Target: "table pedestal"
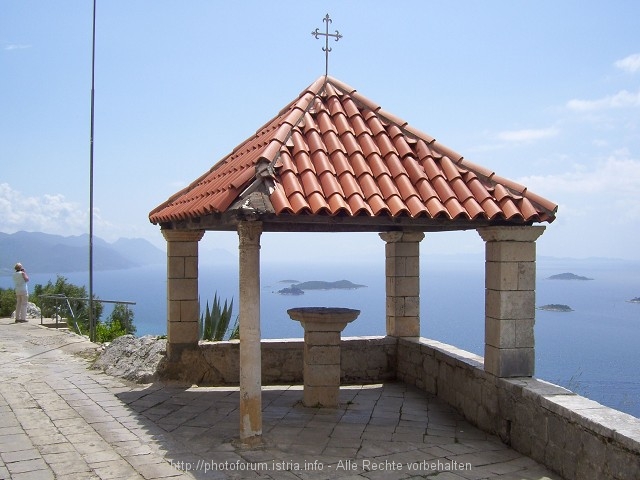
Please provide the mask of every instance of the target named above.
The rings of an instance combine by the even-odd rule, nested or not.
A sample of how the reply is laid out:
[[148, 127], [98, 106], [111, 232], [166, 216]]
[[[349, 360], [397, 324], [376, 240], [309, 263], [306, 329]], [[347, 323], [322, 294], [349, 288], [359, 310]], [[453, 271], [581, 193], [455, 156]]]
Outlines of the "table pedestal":
[[303, 405], [311, 407], [319, 406], [326, 407], [338, 407], [341, 368], [340, 347], [341, 333], [348, 323], [356, 319], [361, 312], [358, 310], [343, 308], [311, 307], [303, 307], [286, 310], [292, 319], [300, 322], [305, 330], [304, 338]]

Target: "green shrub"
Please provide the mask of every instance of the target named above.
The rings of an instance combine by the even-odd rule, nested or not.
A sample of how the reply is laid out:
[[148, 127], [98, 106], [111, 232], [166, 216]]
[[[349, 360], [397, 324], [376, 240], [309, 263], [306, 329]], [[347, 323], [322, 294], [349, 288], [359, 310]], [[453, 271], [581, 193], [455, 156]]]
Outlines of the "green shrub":
[[128, 308], [127, 304], [115, 304], [113, 311], [111, 313], [105, 322], [98, 322], [96, 325], [96, 341], [100, 343], [109, 342], [113, 341], [116, 338], [128, 334], [133, 334], [136, 332], [136, 328], [133, 323], [134, 312]]
[[6, 318], [10, 317], [15, 309], [16, 305], [16, 299], [15, 290], [10, 288], [6, 289], [0, 288], [0, 317]]
[[134, 312], [128, 308], [126, 304], [116, 304], [113, 310], [105, 322], [98, 322], [96, 325], [96, 341], [100, 343], [109, 342], [113, 341], [116, 338], [128, 334], [133, 334], [136, 332], [136, 328], [133, 323]]

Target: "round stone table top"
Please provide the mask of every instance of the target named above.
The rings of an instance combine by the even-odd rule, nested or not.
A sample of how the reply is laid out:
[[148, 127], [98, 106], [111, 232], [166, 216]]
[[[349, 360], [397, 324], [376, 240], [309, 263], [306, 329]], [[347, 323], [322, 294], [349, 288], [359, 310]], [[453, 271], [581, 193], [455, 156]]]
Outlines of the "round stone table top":
[[292, 319], [302, 322], [325, 323], [347, 323], [356, 319], [360, 315], [360, 310], [336, 307], [299, 307], [297, 308], [288, 309], [287, 312]]

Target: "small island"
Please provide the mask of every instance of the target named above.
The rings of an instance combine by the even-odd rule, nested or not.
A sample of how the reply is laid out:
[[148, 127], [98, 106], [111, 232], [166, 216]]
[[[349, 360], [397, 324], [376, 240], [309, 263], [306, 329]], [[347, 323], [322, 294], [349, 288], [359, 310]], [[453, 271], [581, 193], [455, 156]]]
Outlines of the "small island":
[[571, 273], [562, 273], [560, 274], [553, 275], [549, 277], [548, 278], [548, 279], [553, 280], [582, 280], [584, 281], [589, 280], [593, 280], [594, 279], [582, 276], [581, 276]]
[[634, 298], [630, 300], [629, 299], [629, 303], [639, 303], [640, 305], [640, 297], [636, 297]]
[[356, 284], [348, 280], [342, 280], [331, 282], [323, 281], [319, 281], [309, 281], [293, 284], [288, 288], [284, 288], [277, 291], [278, 294], [285, 295], [303, 295], [305, 290], [331, 290], [336, 289], [349, 290], [363, 288], [367, 287], [364, 285]]
[[567, 305], [561, 304], [549, 304], [538, 307], [536, 307], [540, 310], [550, 311], [557, 312], [569, 312], [573, 311], [573, 309]]
[[291, 288], [284, 288], [278, 291], [277, 293], [283, 295], [303, 295], [304, 291], [301, 289], [294, 286], [289, 287]]

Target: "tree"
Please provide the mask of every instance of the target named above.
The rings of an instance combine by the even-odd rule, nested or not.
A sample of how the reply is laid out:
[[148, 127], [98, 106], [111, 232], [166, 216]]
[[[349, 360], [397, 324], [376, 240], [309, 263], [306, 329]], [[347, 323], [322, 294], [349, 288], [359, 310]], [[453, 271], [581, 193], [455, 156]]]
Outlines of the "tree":
[[0, 288], [0, 317], [10, 317], [16, 307], [16, 299], [15, 290], [10, 288], [6, 289]]
[[[89, 330], [89, 325], [88, 312], [89, 308], [88, 295], [86, 288], [69, 283], [68, 279], [58, 274], [54, 284], [50, 279], [46, 285], [36, 284], [30, 298], [41, 310], [44, 317], [51, 318], [56, 314], [69, 318], [74, 320], [81, 333], [87, 333]], [[97, 324], [103, 311], [103, 305], [99, 302], [93, 302], [94, 308], [94, 317]], [[63, 297], [67, 297], [69, 300], [63, 298], [55, 299], [46, 297], [46, 296], [57, 295]], [[97, 297], [94, 294], [94, 301]]]
[[136, 328], [134, 324], [134, 311], [130, 309], [126, 304], [117, 303], [111, 313], [107, 319], [107, 322], [112, 323], [119, 323], [126, 332], [128, 334], [133, 334], [136, 332]]
[[96, 341], [101, 342], [109, 342], [120, 336], [128, 334], [132, 334], [136, 332], [136, 328], [133, 323], [134, 312], [128, 308], [127, 304], [118, 304], [115, 305], [113, 310], [104, 323], [99, 322], [96, 327]]

